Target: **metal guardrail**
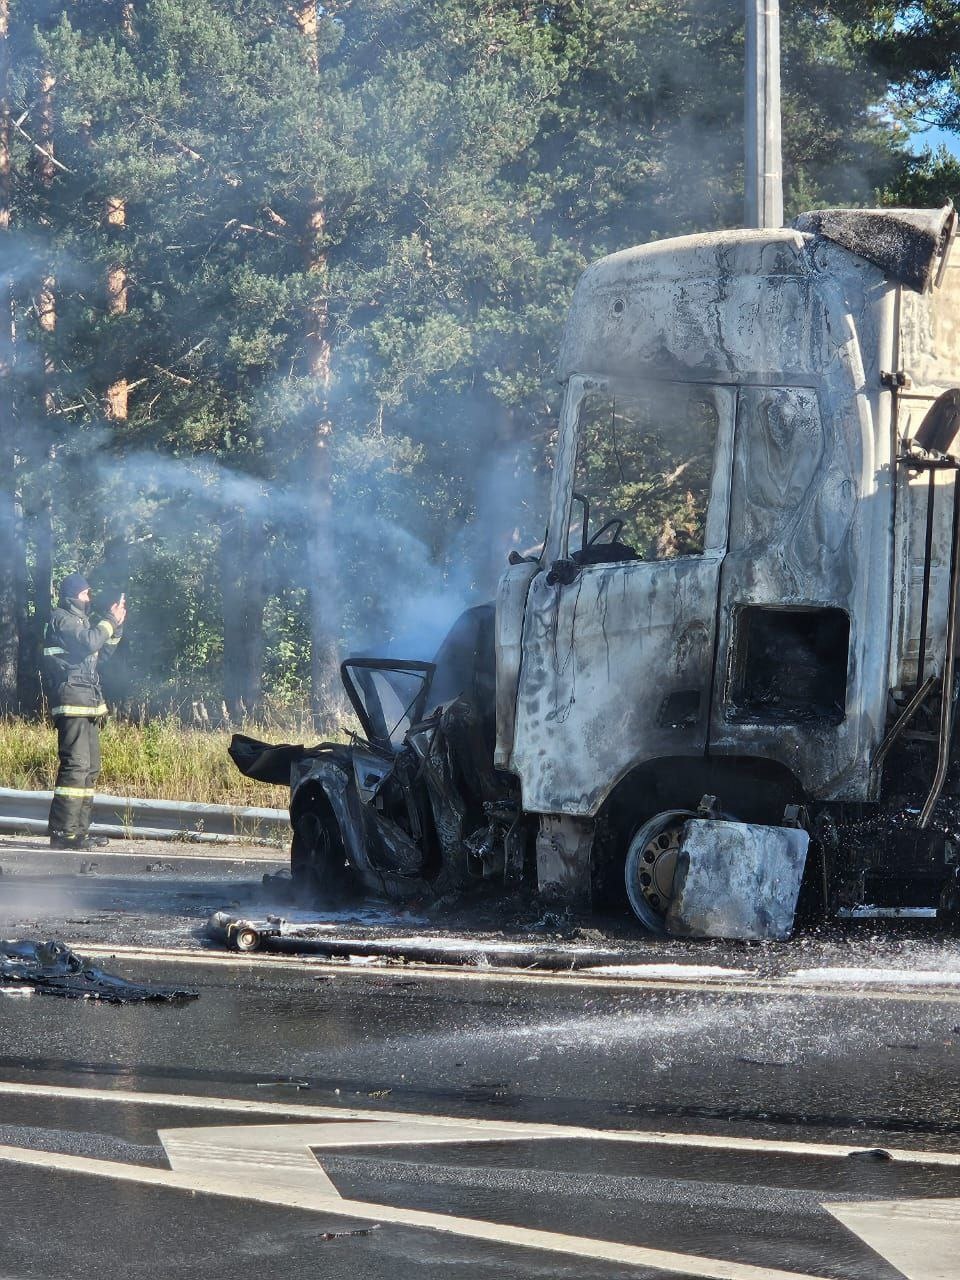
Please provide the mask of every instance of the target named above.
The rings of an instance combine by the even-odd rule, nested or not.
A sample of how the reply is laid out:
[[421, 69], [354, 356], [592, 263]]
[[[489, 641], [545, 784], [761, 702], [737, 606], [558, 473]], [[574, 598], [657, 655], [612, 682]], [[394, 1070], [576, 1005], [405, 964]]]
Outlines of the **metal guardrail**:
[[[96, 794], [91, 832], [118, 838], [140, 838], [195, 841], [209, 843], [233, 843], [239, 840], [274, 844], [289, 828], [288, 810], [133, 798]], [[31, 791], [0, 788], [0, 831], [46, 834], [48, 812], [52, 798], [52, 791]]]

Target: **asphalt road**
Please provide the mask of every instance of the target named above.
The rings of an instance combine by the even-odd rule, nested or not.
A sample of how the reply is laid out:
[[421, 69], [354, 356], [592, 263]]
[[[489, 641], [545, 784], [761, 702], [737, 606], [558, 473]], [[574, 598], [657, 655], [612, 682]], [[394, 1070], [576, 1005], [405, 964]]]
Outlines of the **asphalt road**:
[[[0, 992], [0, 1278], [235, 1277], [240, 1269], [260, 1277], [615, 1277], [708, 1276], [731, 1280], [768, 1280], [788, 1274], [848, 1280], [947, 1280], [960, 1253], [960, 949], [954, 941], [914, 931], [833, 935], [775, 950], [637, 943], [622, 974], [544, 974], [228, 954], [202, 945], [199, 928], [208, 910], [229, 903], [261, 912], [271, 904], [258, 879], [270, 863], [242, 848], [214, 858], [160, 846], [111, 855], [87, 873], [30, 842], [0, 841], [0, 936], [54, 936], [78, 942], [124, 976], [196, 989], [200, 999], [180, 1004], [106, 1006], [93, 1001]], [[404, 916], [360, 912], [348, 923], [395, 932], [423, 925]]]

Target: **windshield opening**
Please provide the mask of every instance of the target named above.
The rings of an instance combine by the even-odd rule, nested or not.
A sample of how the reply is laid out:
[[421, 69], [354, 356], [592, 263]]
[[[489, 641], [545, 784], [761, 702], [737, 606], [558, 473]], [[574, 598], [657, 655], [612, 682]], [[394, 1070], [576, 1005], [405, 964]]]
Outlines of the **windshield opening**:
[[434, 668], [428, 664], [411, 664], [407, 666], [374, 660], [347, 660], [343, 665], [345, 686], [371, 740], [398, 750], [402, 745], [406, 735], [421, 712], [421, 704]]
[[[703, 386], [648, 383], [639, 388], [592, 387], [586, 391], [581, 403], [574, 501], [570, 521], [568, 554], [590, 560], [641, 558], [655, 560], [703, 554], [719, 416], [711, 389]], [[586, 553], [582, 553], [584, 498], [589, 505], [589, 536], [592, 542]]]

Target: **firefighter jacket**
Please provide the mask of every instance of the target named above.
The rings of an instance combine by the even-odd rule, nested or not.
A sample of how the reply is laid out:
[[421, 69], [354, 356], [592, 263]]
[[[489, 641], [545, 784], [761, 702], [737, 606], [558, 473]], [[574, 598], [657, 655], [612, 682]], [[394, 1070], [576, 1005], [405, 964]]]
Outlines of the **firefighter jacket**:
[[121, 628], [109, 619], [102, 619], [92, 625], [87, 614], [73, 600], [63, 600], [53, 610], [45, 631], [43, 651], [44, 667], [52, 717], [71, 716], [97, 717], [106, 714], [97, 667], [99, 658], [112, 654], [121, 637]]

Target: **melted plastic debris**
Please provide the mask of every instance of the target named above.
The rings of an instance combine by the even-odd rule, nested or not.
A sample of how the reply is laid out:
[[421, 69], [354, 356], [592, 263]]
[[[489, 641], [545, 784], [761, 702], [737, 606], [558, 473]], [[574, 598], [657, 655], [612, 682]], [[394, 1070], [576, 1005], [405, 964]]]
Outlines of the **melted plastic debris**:
[[161, 1002], [197, 999], [199, 992], [132, 982], [101, 970], [56, 941], [0, 940], [0, 985], [16, 984], [17, 989], [72, 998], [87, 998], [113, 1003], [144, 1002]]

